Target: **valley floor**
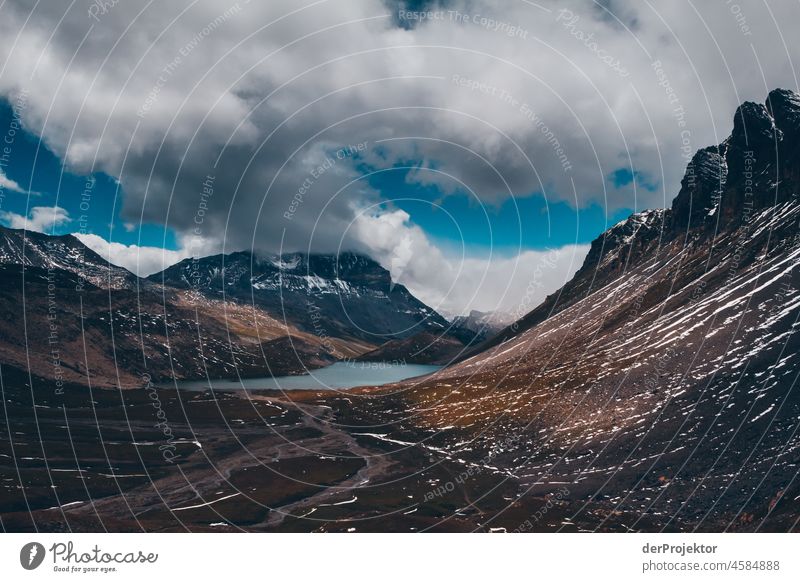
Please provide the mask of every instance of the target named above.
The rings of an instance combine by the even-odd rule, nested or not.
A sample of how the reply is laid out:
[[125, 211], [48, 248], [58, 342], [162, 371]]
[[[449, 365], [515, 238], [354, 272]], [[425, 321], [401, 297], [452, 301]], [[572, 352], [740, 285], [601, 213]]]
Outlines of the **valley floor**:
[[[454, 454], [437, 445], [438, 435], [419, 428], [398, 428], [392, 416], [392, 402], [401, 397], [390, 392], [261, 394], [249, 397], [237, 394], [148, 389], [116, 391], [72, 387], [61, 395], [49, 386], [36, 386], [34, 403], [23, 379], [3, 377], [3, 419], [8, 429], [0, 437], [0, 467], [2, 471], [0, 521], [3, 531], [341, 531], [647, 531], [695, 529], [690, 515], [666, 524], [660, 515], [614, 509], [615, 505], [594, 496], [607, 477], [599, 472], [577, 482], [539, 480], [533, 487], [495, 464], [493, 456]], [[701, 524], [701, 530], [750, 530], [760, 523], [762, 530], [786, 531], [792, 528], [792, 516], [777, 512], [766, 524], [748, 512], [741, 517], [721, 512]]]

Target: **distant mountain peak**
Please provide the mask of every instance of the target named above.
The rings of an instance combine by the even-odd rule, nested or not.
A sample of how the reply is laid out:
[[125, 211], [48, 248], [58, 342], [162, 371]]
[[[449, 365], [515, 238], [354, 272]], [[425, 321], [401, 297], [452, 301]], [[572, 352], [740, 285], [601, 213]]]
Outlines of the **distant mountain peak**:
[[[402, 338], [423, 331], [440, 331], [447, 328], [447, 320], [417, 299], [401, 284], [392, 284], [390, 272], [367, 255], [347, 251], [336, 254], [289, 252], [280, 255], [245, 251], [225, 255], [221, 254], [197, 259], [187, 259], [149, 277], [150, 281], [162, 283], [171, 287], [193, 290], [209, 296], [255, 303], [271, 312], [295, 322], [303, 329], [337, 337], [346, 336], [379, 343], [398, 337]], [[310, 303], [325, 314], [326, 324], [321, 326], [319, 317], [311, 315]]]
[[110, 263], [71, 234], [54, 236], [23, 229], [14, 229], [0, 226], [0, 264], [19, 265], [30, 268], [53, 269], [69, 272], [97, 287], [120, 289], [135, 286], [138, 278], [128, 270]]

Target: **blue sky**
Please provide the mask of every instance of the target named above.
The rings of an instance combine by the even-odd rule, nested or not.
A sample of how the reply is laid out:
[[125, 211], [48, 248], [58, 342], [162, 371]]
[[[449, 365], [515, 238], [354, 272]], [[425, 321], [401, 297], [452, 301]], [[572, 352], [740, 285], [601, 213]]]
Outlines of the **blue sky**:
[[[590, 242], [610, 226], [629, 215], [632, 210], [625, 208], [607, 214], [605, 209], [596, 204], [578, 210], [564, 201], [549, 201], [540, 193], [532, 193], [505, 199], [498, 204], [482, 203], [467, 191], [459, 190], [444, 195], [437, 186], [422, 185], [409, 180], [409, 171], [405, 165], [390, 170], [376, 173], [370, 178], [370, 185], [377, 190], [388, 200], [386, 208], [400, 208], [409, 214], [413, 223], [421, 227], [432, 239], [441, 244], [460, 246], [463, 239], [470, 250], [518, 251], [522, 249], [537, 250]], [[620, 177], [616, 174], [609, 179], [620, 181]]]
[[[47, 234], [62, 234], [81, 231], [80, 217], [85, 214], [88, 219], [85, 230], [89, 234], [95, 234], [106, 240], [130, 245], [135, 244], [173, 249], [178, 248], [175, 233], [170, 229], [158, 224], [141, 224], [137, 221], [126, 221], [122, 219], [120, 212], [124, 194], [115, 180], [103, 173], [93, 173], [94, 185], [90, 187], [91, 197], [89, 207], [85, 212], [81, 209], [82, 197], [87, 188], [88, 176], [75, 175], [66, 170], [62, 162], [38, 137], [21, 130], [14, 135], [9, 164], [3, 169], [7, 178], [17, 183], [24, 192], [17, 192], [6, 187], [1, 210], [5, 217], [7, 212], [28, 217], [32, 208], [58, 206], [68, 211], [71, 221], [57, 225], [54, 229], [46, 228]], [[13, 109], [7, 100], [0, 98], [0, 127], [5, 136], [13, 120]]]

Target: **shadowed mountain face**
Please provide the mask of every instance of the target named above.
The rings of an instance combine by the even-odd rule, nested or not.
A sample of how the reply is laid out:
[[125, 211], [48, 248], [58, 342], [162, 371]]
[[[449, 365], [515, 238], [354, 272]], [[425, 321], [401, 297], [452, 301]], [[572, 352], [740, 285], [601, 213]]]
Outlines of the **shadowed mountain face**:
[[487, 313], [473, 310], [468, 315], [462, 316], [456, 316], [452, 321], [451, 333], [461, 338], [465, 344], [477, 345], [492, 337], [505, 327], [513, 318], [502, 312], [491, 312]]
[[448, 335], [435, 335], [429, 332], [422, 332], [406, 338], [388, 341], [376, 349], [359, 356], [358, 360], [376, 362], [396, 362], [404, 364], [425, 364], [446, 365], [451, 363], [459, 357], [466, 349], [464, 344], [456, 338]]
[[[183, 292], [144, 284], [138, 289], [108, 289], [97, 287], [76, 275], [59, 269], [49, 270], [12, 264], [0, 266], [0, 340], [3, 348], [0, 364], [57, 384], [91, 384], [96, 387], [135, 387], [146, 383], [146, 376], [162, 383], [177, 379], [227, 378], [294, 374], [333, 363], [337, 358], [332, 351], [352, 358], [373, 346], [331, 339], [327, 342], [276, 320], [264, 311], [231, 303], [199, 299]], [[293, 335], [293, 342], [280, 342], [289, 335]]]
[[192, 290], [210, 298], [232, 300], [252, 304], [309, 332], [333, 337], [350, 338], [377, 345], [393, 339], [405, 338], [424, 331], [440, 334], [448, 329], [448, 322], [435, 311], [416, 299], [404, 286], [392, 284], [389, 272], [374, 261], [365, 256], [347, 252], [336, 255], [310, 255], [298, 253], [263, 257], [247, 251], [232, 254], [185, 260], [147, 279], [175, 288]]

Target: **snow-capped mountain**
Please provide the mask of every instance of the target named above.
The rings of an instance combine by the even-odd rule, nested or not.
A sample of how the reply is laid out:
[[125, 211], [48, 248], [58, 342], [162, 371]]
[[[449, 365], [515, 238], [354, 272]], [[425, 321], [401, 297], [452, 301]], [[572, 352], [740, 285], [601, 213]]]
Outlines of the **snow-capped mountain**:
[[0, 226], [0, 265], [21, 265], [49, 270], [57, 270], [66, 271], [73, 274], [97, 287], [116, 289], [129, 288], [136, 283], [137, 277], [127, 270], [108, 262], [72, 235], [52, 236], [22, 229], [13, 229]]
[[346, 251], [337, 255], [293, 253], [277, 256], [263, 256], [249, 252], [237, 252], [232, 254], [185, 260], [149, 277], [150, 281], [216, 298], [251, 303], [269, 312], [278, 319], [293, 323], [307, 331], [334, 337], [355, 338], [378, 345], [393, 339], [405, 338], [421, 332], [441, 333], [449, 327], [447, 321], [435, 311], [418, 300], [401, 284], [392, 284], [389, 272], [369, 257]]

